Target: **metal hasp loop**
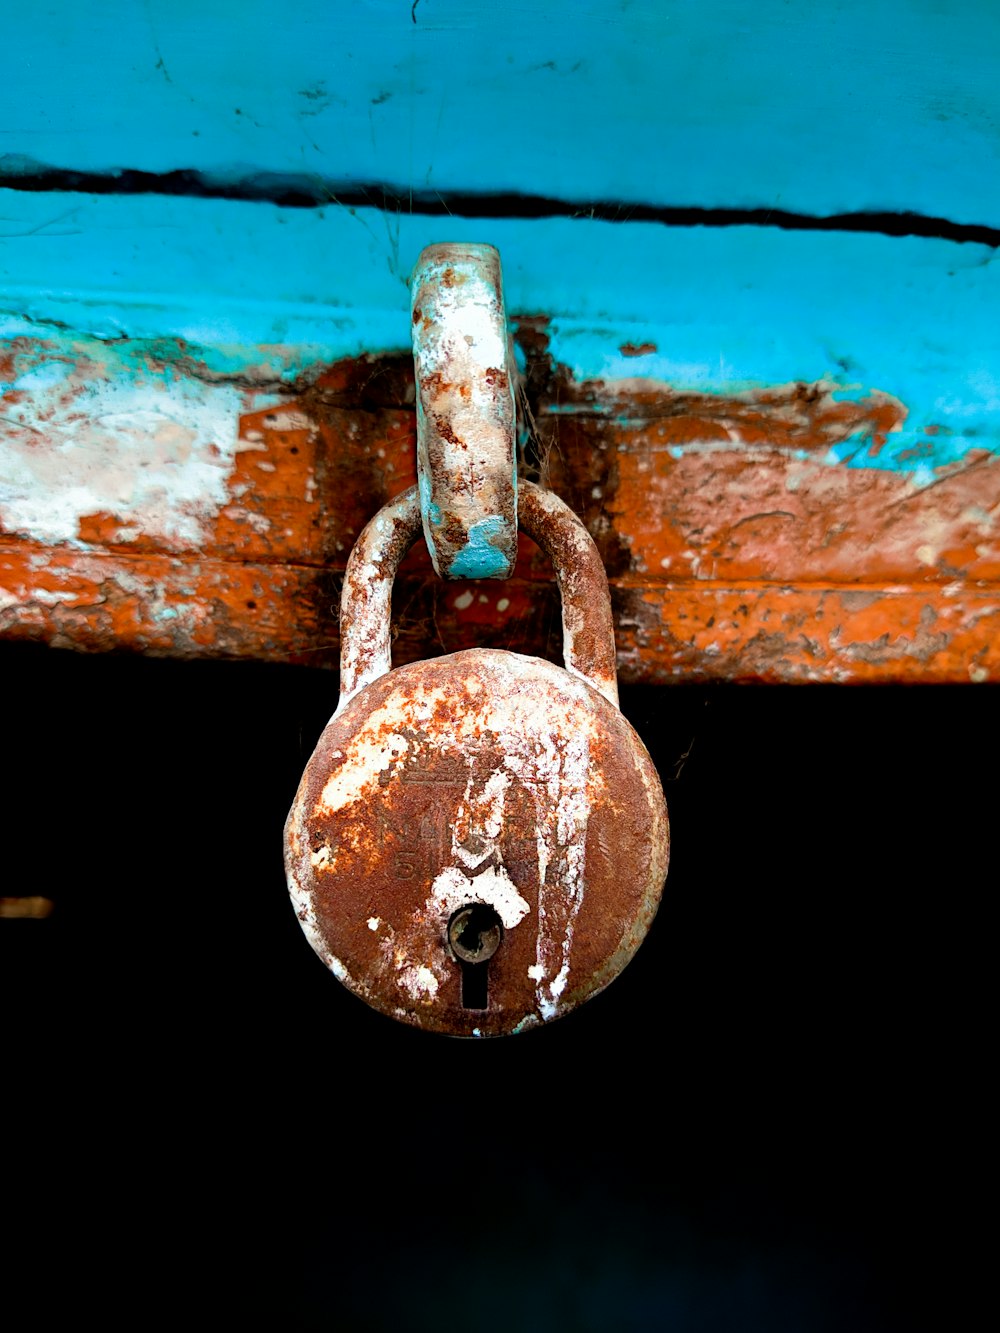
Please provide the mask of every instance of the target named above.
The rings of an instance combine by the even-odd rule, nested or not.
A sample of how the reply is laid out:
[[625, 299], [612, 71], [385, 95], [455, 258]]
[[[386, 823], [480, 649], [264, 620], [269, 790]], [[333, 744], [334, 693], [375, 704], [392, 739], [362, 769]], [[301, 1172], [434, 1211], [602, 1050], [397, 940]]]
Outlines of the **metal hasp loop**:
[[488, 244], [445, 243], [423, 249], [412, 278], [412, 321], [416, 390], [418, 478], [421, 516], [425, 539], [436, 573], [448, 579], [504, 579], [512, 573], [517, 547], [517, 486], [515, 436], [515, 374], [506, 324], [499, 252]]
[[[583, 523], [559, 497], [530, 482], [522, 482], [518, 508], [522, 527], [551, 559], [562, 599], [563, 646], [566, 671], [590, 682], [611, 704], [618, 705], [614, 628], [606, 574], [598, 549]], [[420, 532], [420, 520], [416, 490], [412, 488], [385, 506], [362, 531], [349, 557], [341, 599], [341, 666], [339, 711], [356, 693], [391, 670], [390, 603], [395, 571]]]

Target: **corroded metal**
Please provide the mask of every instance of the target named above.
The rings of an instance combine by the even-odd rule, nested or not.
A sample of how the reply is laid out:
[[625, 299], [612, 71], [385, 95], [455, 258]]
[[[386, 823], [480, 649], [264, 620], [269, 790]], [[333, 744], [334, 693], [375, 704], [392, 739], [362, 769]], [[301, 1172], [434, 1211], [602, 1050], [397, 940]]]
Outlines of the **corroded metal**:
[[[605, 987], [633, 956], [655, 913], [666, 868], [668, 837], [667, 815], [655, 771], [637, 735], [618, 710], [585, 682], [548, 663], [496, 650], [473, 650], [400, 668], [376, 681], [339, 711], [320, 738], [289, 818], [286, 857], [290, 890], [306, 935], [335, 975], [359, 996], [389, 1015], [428, 1029], [463, 1035], [500, 1035], [556, 1018]], [[462, 1003], [462, 972], [449, 943], [449, 924], [457, 911], [474, 903], [493, 907], [503, 926], [503, 941], [488, 962], [487, 1007], [471, 1010]]]
[[[417, 527], [417, 500], [412, 491], [371, 522], [353, 552], [343, 601], [344, 681], [340, 704], [306, 769], [286, 827], [286, 864], [290, 892], [312, 946], [340, 980], [378, 1010], [426, 1029], [471, 1036], [502, 1035], [555, 1019], [605, 987], [625, 967], [644, 937], [659, 902], [669, 851], [667, 812], [657, 774], [641, 741], [616, 706], [613, 634], [607, 584], [593, 541], [562, 502], [526, 483], [520, 502], [521, 524], [551, 556], [564, 597], [565, 668], [508, 652], [478, 648], [389, 671], [388, 601], [393, 573]], [[489, 908], [499, 926], [493, 936], [480, 915], [478, 941], [455, 929], [466, 908]], [[462, 983], [467, 966], [488, 969], [480, 1000]]]
[[515, 441], [514, 370], [506, 324], [499, 253], [492, 245], [451, 243], [432, 245], [422, 252], [412, 280], [412, 316], [417, 412], [418, 470], [424, 535], [436, 571], [447, 579], [506, 578], [513, 568], [517, 544], [517, 487]]
[[348, 561], [341, 598], [341, 655], [340, 694], [341, 704], [391, 669], [390, 611], [393, 581], [400, 562], [420, 532], [420, 517], [416, 488], [411, 488], [382, 508], [363, 529]]
[[[986, 447], [964, 450], [946, 424], [885, 393], [846, 396], [832, 381], [775, 384], [737, 394], [680, 392], [646, 381], [580, 382], [552, 356], [547, 320], [518, 319], [545, 485], [568, 501], [597, 541], [612, 587], [622, 682], [986, 682], [1000, 680], [1000, 456]], [[32, 640], [90, 652], [122, 650], [177, 657], [249, 658], [330, 666], [338, 662], [337, 589], [356, 536], [380, 506], [416, 480], [412, 357], [354, 358], [295, 388], [248, 376], [239, 381], [239, 421], [232, 419], [232, 381], [184, 348], [71, 340], [26, 339], [0, 355], [4, 413], [0, 451], [0, 640]], [[425, 657], [435, 645], [500, 647], [550, 656], [556, 603], [544, 559], [524, 542], [514, 577], [502, 584], [446, 584], [433, 577], [422, 543], [397, 580], [393, 651], [397, 663]], [[126, 393], [127, 368], [140, 366], [148, 381], [138, 398]], [[42, 393], [48, 366], [76, 367]]]
[[474, 964], [484, 964], [494, 955], [502, 942], [503, 934], [502, 920], [495, 909], [485, 904], [475, 903], [459, 908], [449, 920], [447, 936], [450, 949], [459, 960]]
[[519, 503], [519, 516], [522, 526], [551, 560], [562, 600], [563, 651], [566, 669], [588, 681], [616, 707], [618, 703], [615, 638], [606, 571], [594, 541], [576, 514], [556, 494], [525, 481]]
[[[575, 513], [557, 496], [530, 482], [522, 482], [518, 503], [521, 526], [551, 560], [562, 599], [563, 650], [566, 670], [586, 680], [617, 706], [618, 699], [614, 629], [606, 574], [593, 539]], [[391, 669], [390, 604], [393, 581], [400, 562], [418, 536], [420, 519], [417, 489], [412, 487], [380, 510], [361, 533], [348, 561], [341, 601], [341, 706], [359, 691]]]

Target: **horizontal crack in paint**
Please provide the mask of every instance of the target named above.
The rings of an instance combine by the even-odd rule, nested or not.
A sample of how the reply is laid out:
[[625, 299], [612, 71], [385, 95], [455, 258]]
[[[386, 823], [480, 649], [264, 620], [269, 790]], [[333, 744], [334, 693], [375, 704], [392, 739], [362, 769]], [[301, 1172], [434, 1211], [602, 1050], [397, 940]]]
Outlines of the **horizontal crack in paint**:
[[707, 226], [712, 227], [757, 226], [787, 230], [865, 232], [896, 237], [915, 236], [1000, 247], [1000, 228], [908, 212], [862, 211], [819, 216], [764, 207], [756, 208], [711, 208], [681, 205], [657, 205], [621, 200], [576, 201], [535, 194], [460, 191], [424, 193], [377, 182], [343, 182], [289, 173], [251, 172], [235, 178], [186, 168], [158, 172], [126, 168], [84, 172], [19, 158], [16, 168], [0, 172], [0, 188], [29, 192], [61, 192], [112, 195], [152, 194], [269, 203], [288, 208], [328, 208], [332, 202], [343, 207], [380, 207], [389, 214], [412, 213], [423, 216], [530, 219], [555, 217], [586, 218], [617, 223], [650, 222], [676, 227]]

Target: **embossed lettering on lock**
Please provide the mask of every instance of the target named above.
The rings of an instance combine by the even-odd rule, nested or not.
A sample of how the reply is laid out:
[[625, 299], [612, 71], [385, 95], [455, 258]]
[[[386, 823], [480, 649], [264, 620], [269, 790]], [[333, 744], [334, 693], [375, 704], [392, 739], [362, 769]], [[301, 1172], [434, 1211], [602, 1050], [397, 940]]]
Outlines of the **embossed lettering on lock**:
[[431, 1030], [474, 1037], [514, 1033], [561, 1016], [604, 988], [632, 958], [655, 915], [667, 867], [670, 832], [659, 778], [642, 742], [617, 707], [614, 639], [606, 575], [585, 527], [556, 496], [522, 482], [518, 521], [551, 557], [562, 593], [565, 667], [501, 650], [474, 649], [390, 670], [389, 602], [395, 569], [421, 527], [416, 493], [409, 492], [376, 515], [352, 551], [343, 593], [341, 700], [306, 769], [285, 829], [288, 884], [302, 926], [318, 954], [347, 987], [391, 1017]]

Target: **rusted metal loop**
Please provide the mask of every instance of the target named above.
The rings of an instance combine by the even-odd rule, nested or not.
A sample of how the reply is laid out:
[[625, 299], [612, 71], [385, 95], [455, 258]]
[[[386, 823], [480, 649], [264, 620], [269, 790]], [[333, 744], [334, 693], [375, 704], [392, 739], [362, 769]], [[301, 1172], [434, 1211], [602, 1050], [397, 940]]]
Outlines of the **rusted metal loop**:
[[341, 651], [339, 710], [353, 695], [391, 669], [390, 615], [392, 586], [399, 564], [420, 533], [421, 519], [417, 487], [412, 487], [380, 509], [359, 535], [348, 560], [341, 596], [340, 617]]
[[[587, 681], [614, 705], [618, 705], [614, 629], [607, 578], [599, 552], [583, 523], [559, 497], [530, 482], [521, 482], [517, 513], [522, 527], [552, 561], [561, 596], [565, 669]], [[422, 529], [417, 487], [412, 488], [382, 508], [362, 531], [350, 555], [341, 600], [341, 674], [339, 711], [350, 698], [391, 669], [390, 611], [392, 585], [398, 566]]]
[[551, 560], [561, 596], [564, 662], [567, 670], [584, 678], [617, 708], [618, 696], [614, 627], [607, 576], [600, 554], [588, 530], [572, 509], [553, 492], [526, 481], [522, 482], [517, 511], [521, 526]]
[[436, 573], [448, 579], [508, 578], [517, 555], [517, 485], [515, 435], [515, 369], [506, 325], [499, 251], [488, 244], [448, 243], [429, 246], [422, 251], [412, 277], [412, 331], [416, 386], [418, 479], [424, 535]]

